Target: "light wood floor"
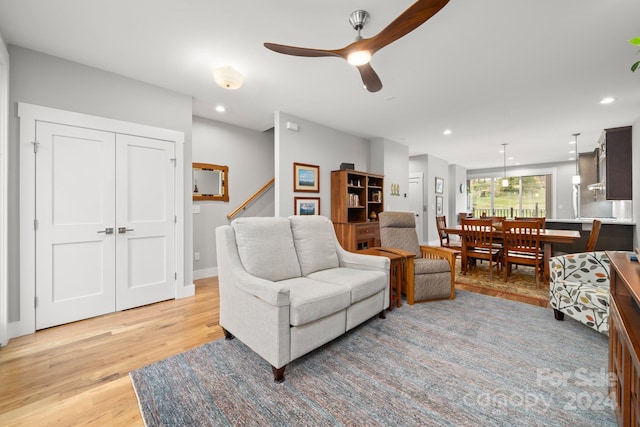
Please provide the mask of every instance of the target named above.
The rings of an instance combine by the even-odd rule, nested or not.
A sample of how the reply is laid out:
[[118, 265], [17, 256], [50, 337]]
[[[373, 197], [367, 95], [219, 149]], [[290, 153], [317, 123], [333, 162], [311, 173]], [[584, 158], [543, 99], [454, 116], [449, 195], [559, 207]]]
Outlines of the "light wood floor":
[[[196, 281], [195, 297], [168, 301], [43, 330], [27, 336], [11, 339], [6, 347], [0, 348], [0, 426], [85, 425], [119, 425], [134, 426], [143, 425], [136, 397], [128, 375], [130, 371], [222, 337], [223, 333], [218, 324], [219, 314], [219, 299], [217, 277]], [[514, 295], [494, 295], [519, 300]], [[520, 302], [536, 303], [524, 299]]]
[[34, 334], [11, 339], [7, 346], [0, 348], [0, 426], [85, 425], [114, 425], [143, 426], [136, 397], [128, 375], [130, 371], [222, 337], [223, 333], [218, 325], [219, 313], [219, 299], [217, 278], [196, 280], [195, 296], [178, 300], [172, 300], [39, 331]]

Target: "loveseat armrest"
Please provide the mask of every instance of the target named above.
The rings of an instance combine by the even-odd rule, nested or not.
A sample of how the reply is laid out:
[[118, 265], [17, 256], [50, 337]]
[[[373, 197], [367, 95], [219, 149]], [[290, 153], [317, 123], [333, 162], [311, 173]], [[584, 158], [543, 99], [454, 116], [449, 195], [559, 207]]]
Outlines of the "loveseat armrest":
[[386, 272], [388, 275], [390, 266], [390, 261], [388, 258], [379, 256], [355, 253], [347, 251], [341, 248], [337, 250], [339, 262], [341, 267], [369, 270], [377, 270]]
[[281, 283], [267, 280], [251, 275], [244, 270], [235, 271], [233, 285], [273, 306], [286, 306], [290, 304], [290, 289]]
[[568, 254], [550, 258], [549, 264], [550, 272], [550, 278], [552, 283], [563, 281], [583, 283], [609, 284], [609, 280], [610, 262], [604, 251], [597, 252], [591, 252]]

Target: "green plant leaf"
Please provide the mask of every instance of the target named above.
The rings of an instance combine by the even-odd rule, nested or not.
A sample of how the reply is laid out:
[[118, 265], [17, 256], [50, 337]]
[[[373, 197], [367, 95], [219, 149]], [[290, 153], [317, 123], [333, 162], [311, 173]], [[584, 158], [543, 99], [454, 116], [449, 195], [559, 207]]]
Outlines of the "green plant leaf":
[[629, 41], [630, 44], [640, 46], [640, 37], [636, 37], [631, 39]]
[[639, 61], [635, 63], [631, 66], [631, 71], [634, 72], [637, 70], [640, 65], [640, 61]]

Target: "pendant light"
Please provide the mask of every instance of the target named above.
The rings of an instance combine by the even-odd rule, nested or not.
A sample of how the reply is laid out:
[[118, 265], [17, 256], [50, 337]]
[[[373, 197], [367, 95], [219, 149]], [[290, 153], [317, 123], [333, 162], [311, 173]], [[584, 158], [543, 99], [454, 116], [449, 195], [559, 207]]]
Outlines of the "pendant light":
[[503, 143], [503, 159], [504, 172], [502, 182], [502, 187], [508, 187], [509, 183], [506, 173], [506, 147], [507, 143]]
[[575, 156], [576, 168], [576, 172], [574, 176], [572, 176], [572, 184], [576, 185], [580, 185], [581, 181], [579, 166], [578, 147], [578, 137], [581, 133], [576, 133], [571, 135], [574, 136], [575, 140]]

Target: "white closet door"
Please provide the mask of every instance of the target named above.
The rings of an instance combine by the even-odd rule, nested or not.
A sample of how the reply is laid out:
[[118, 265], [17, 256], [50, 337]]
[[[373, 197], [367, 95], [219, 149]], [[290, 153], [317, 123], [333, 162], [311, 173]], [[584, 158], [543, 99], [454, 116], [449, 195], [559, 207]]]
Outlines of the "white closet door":
[[36, 244], [36, 330], [111, 312], [115, 309], [115, 235], [104, 232], [115, 227], [115, 214], [113, 202], [115, 198], [115, 135], [111, 133], [76, 127], [44, 122], [36, 122], [36, 134], [38, 143], [36, 159], [36, 217], [37, 221]]
[[122, 310], [175, 297], [175, 206], [174, 196], [175, 176], [175, 143], [167, 141], [117, 134], [116, 140], [116, 310]]

